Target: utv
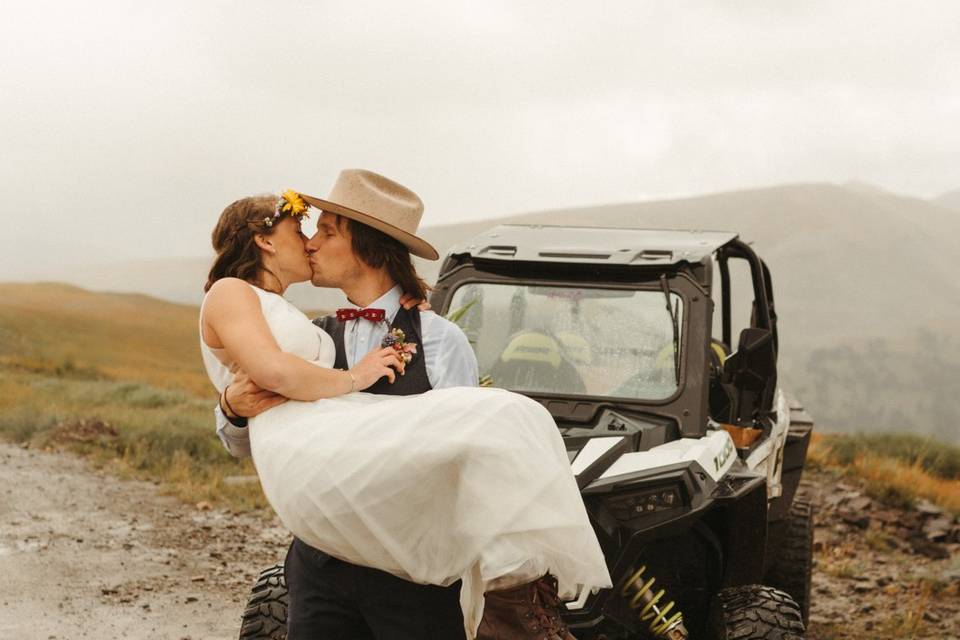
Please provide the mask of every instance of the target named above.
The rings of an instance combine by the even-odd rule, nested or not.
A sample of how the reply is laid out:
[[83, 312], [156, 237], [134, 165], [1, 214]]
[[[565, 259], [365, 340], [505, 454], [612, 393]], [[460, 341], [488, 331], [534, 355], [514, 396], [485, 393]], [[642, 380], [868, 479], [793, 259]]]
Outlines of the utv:
[[[797, 494], [813, 423], [777, 384], [778, 336], [769, 268], [735, 233], [509, 225], [496, 227], [448, 252], [430, 303], [460, 325], [474, 346], [485, 383], [526, 394], [551, 412], [564, 439], [572, 467], [614, 581], [614, 588], [594, 594], [585, 591], [566, 605], [565, 621], [580, 640], [673, 639], [802, 640], [809, 610], [812, 557], [812, 510]], [[244, 616], [240, 639], [285, 638], [285, 587], [280, 565], [262, 572]], [[735, 351], [730, 348], [735, 320], [743, 318]], [[737, 309], [734, 300], [745, 300], [747, 309]]]

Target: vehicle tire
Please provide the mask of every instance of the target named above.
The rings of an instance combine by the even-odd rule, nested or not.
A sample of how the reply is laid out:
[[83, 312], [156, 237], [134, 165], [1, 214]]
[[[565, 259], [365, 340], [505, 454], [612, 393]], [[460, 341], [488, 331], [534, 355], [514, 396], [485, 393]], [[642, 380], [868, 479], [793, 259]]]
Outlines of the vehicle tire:
[[805, 629], [798, 606], [788, 594], [763, 585], [748, 585], [723, 589], [714, 598], [708, 624], [709, 640], [804, 640]]
[[289, 600], [283, 565], [279, 564], [261, 572], [253, 588], [242, 618], [242, 623], [239, 640], [285, 640], [287, 636], [287, 609]]
[[764, 579], [764, 583], [789, 594], [800, 607], [804, 623], [808, 624], [811, 598], [811, 579], [813, 564], [813, 542], [814, 530], [812, 505], [805, 500], [795, 499], [786, 518], [771, 524], [767, 555], [769, 560]]

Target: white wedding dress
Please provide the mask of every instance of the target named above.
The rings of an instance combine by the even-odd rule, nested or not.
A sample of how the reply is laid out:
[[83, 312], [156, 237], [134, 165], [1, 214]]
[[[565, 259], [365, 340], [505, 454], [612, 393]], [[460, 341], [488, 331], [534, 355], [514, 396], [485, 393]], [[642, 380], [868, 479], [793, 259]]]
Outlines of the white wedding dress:
[[[251, 452], [265, 495], [286, 527], [304, 542], [342, 560], [382, 570], [411, 581], [446, 586], [462, 578], [461, 601], [467, 638], [474, 638], [482, 614], [483, 594], [491, 582], [521, 568], [535, 577], [547, 572], [557, 577], [561, 596], [572, 597], [581, 589], [593, 590], [611, 586], [607, 568], [572, 474], [562, 439], [549, 413], [537, 402], [504, 390], [460, 387], [404, 397], [357, 393], [311, 402], [289, 401], [250, 420]], [[336, 353], [333, 340], [283, 297], [254, 287], [268, 324], [280, 348], [323, 367], [332, 367]], [[231, 363], [224, 350], [208, 348], [201, 337], [201, 349], [208, 374], [219, 391], [231, 381]]]

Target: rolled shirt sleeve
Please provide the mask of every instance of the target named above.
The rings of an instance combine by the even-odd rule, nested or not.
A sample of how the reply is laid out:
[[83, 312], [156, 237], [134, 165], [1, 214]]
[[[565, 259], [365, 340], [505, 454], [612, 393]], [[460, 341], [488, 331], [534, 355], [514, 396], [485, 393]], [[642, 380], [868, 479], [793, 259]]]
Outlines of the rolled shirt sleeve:
[[239, 458], [250, 457], [251, 453], [249, 434], [248, 428], [244, 427], [238, 427], [229, 423], [218, 404], [214, 411], [216, 426], [216, 432], [222, 444], [232, 456]]

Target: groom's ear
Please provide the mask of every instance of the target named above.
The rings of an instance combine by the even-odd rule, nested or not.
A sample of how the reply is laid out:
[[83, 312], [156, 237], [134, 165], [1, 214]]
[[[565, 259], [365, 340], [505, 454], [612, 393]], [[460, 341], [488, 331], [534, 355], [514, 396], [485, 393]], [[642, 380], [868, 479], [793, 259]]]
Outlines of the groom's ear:
[[274, 246], [270, 237], [266, 235], [258, 233], [254, 235], [254, 240], [256, 244], [260, 249], [269, 253], [275, 253], [276, 250]]

